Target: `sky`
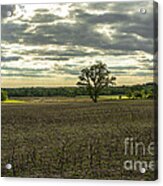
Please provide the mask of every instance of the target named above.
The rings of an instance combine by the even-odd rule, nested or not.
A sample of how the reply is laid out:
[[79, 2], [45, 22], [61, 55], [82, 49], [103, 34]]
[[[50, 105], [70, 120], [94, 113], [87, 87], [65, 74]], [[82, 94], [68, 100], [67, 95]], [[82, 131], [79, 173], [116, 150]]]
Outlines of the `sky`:
[[[140, 84], [153, 81], [154, 74], [156, 73], [157, 49], [154, 50], [154, 36], [154, 27], [153, 23], [154, 15], [152, 1], [142, 1], [138, 2], [78, 3], [44, 4], [3, 5], [2, 4], [1, 11], [1, 87], [32, 87], [43, 86], [47, 87], [64, 86], [75, 86], [82, 69], [100, 61], [108, 66], [112, 74], [117, 77], [116, 85], [125, 85]], [[144, 15], [139, 9], [146, 8]]]

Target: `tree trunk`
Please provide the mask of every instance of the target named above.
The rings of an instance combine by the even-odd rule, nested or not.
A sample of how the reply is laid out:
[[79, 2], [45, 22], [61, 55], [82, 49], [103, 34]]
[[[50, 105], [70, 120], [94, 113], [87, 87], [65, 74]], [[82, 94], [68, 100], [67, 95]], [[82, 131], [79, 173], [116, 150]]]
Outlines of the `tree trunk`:
[[97, 96], [94, 96], [92, 99], [94, 103], [97, 103]]

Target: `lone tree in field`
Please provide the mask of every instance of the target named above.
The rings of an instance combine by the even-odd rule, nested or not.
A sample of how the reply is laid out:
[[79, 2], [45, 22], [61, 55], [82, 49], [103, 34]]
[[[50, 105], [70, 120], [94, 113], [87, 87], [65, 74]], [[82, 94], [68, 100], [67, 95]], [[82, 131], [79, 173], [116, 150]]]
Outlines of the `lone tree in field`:
[[116, 84], [113, 82], [117, 79], [115, 77], [111, 76], [110, 77], [110, 72], [108, 69], [107, 65], [100, 62], [94, 65], [93, 65], [89, 68], [85, 68], [81, 70], [81, 74], [79, 77], [79, 82], [77, 82], [77, 86], [78, 85], [82, 87], [85, 87], [90, 96], [91, 99], [95, 102], [97, 102], [97, 98], [98, 98], [102, 90], [110, 85]]

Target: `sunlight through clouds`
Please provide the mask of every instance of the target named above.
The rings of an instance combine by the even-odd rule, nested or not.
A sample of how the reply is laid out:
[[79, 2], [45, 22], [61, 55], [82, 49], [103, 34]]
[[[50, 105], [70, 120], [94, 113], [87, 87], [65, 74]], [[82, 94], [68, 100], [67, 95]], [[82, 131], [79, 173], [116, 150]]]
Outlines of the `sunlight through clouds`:
[[[2, 31], [2, 42], [1, 47], [2, 55], [1, 59], [2, 87], [32, 86], [62, 86], [75, 85], [79, 74], [82, 68], [94, 64], [97, 60], [107, 64], [113, 74], [117, 76], [117, 85], [128, 84], [142, 83], [151, 81], [153, 77], [152, 72], [152, 68], [154, 63], [153, 54], [154, 56], [153, 46], [154, 42], [153, 37], [153, 11], [151, 2], [141, 2], [135, 3], [126, 2], [125, 5], [120, 3], [73, 3], [51, 4], [32, 4], [16, 5], [12, 16], [7, 17], [3, 10], [5, 5], [2, 6], [2, 11], [4, 15], [1, 25]], [[147, 15], [143, 15], [136, 10], [145, 5], [147, 8]], [[53, 78], [57, 76], [58, 79]]]

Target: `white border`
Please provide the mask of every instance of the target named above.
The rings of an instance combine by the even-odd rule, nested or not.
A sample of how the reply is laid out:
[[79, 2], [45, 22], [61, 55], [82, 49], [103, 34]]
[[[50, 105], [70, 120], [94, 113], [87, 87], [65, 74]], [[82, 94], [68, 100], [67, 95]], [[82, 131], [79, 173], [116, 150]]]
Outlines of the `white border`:
[[[115, 186], [122, 185], [127, 186], [140, 184], [147, 185], [163, 185], [163, 152], [162, 148], [163, 138], [163, 114], [160, 113], [163, 109], [162, 105], [163, 101], [162, 97], [163, 93], [163, 89], [161, 85], [163, 84], [163, 52], [161, 51], [163, 47], [163, 39], [162, 35], [163, 31], [163, 0], [156, 0], [159, 4], [159, 179], [156, 181], [152, 182], [148, 182], [142, 181], [144, 182], [134, 181], [113, 181], [109, 180], [105, 181], [101, 180], [82, 180], [60, 179], [54, 179], [34, 178], [35, 179], [29, 178], [0, 178], [0, 184], [4, 186], [15, 185], [17, 186], [21, 185], [28, 186], [26, 185], [35, 186], [39, 185], [42, 186], [56, 185], [65, 186], [77, 186], [75, 185], [82, 186], [102, 186], [108, 184], [114, 185]], [[98, 1], [92, 0], [78, 0], [80, 1], [74, 0], [46, 0], [34, 0], [36, 1], [30, 0], [0, 0], [0, 4], [12, 4], [33, 3], [48, 3], [69, 2], [96, 2]], [[104, 0], [100, 1], [99, 2], [110, 2], [121, 1], [119, 0]], [[129, 1], [133, 1], [135, 0], [127, 0]], [[141, 0], [137, 0], [135, 1], [140, 1]], [[152, 0], [147, 0], [150, 1]]]

